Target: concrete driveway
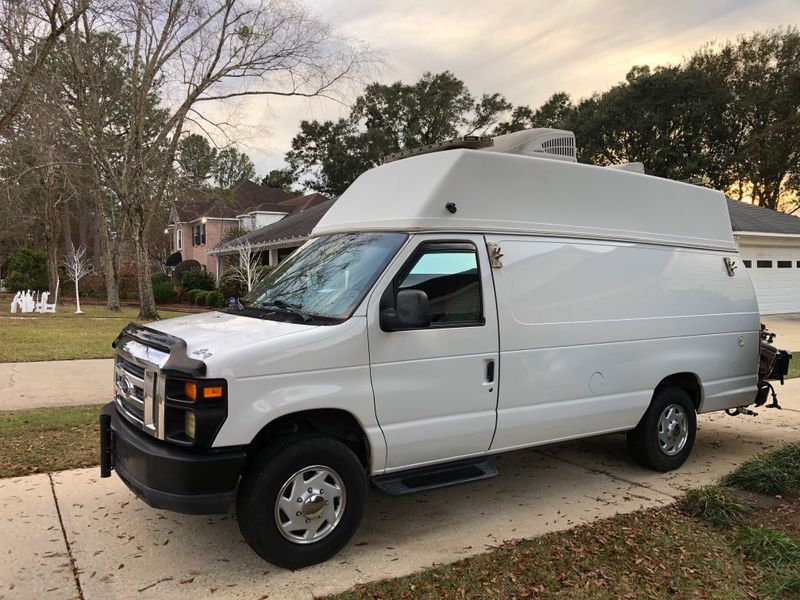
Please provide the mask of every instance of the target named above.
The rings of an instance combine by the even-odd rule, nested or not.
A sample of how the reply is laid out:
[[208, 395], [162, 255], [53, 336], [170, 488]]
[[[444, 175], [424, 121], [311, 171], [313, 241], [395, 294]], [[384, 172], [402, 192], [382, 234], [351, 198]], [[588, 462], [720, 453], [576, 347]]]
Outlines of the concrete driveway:
[[731, 417], [721, 414], [701, 417], [696, 447], [690, 460], [677, 473], [657, 474], [635, 466], [628, 460], [622, 434], [506, 454], [495, 459], [500, 473], [496, 479], [397, 499], [371, 492], [362, 528], [346, 550], [326, 563], [294, 573], [261, 562], [244, 543], [232, 517], [192, 517], [151, 509], [136, 499], [116, 478], [100, 480], [96, 468], [0, 480], [0, 598], [164, 599], [194, 597], [235, 598], [305, 598], [349, 589], [356, 583], [403, 575], [426, 567], [479, 553], [506, 540], [536, 536], [624, 512], [671, 503], [686, 489], [711, 482], [754, 454], [798, 439], [800, 427], [800, 380], [793, 380], [782, 389], [783, 411], [760, 409], [758, 417]]
[[773, 342], [778, 348], [791, 351], [800, 351], [800, 313], [789, 314], [762, 316], [762, 322], [766, 325], [768, 330], [778, 335]]

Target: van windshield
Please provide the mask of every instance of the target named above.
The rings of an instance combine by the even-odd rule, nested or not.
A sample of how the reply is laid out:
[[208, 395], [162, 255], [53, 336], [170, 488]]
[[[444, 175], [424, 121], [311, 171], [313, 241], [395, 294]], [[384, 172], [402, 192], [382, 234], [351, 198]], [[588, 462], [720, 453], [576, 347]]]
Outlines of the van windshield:
[[343, 320], [349, 317], [406, 238], [406, 234], [393, 232], [381, 233], [362, 233], [332, 234], [311, 239], [297, 250], [248, 293], [242, 300], [242, 305], [248, 309], [256, 309], [296, 317], [306, 321], [325, 319]]

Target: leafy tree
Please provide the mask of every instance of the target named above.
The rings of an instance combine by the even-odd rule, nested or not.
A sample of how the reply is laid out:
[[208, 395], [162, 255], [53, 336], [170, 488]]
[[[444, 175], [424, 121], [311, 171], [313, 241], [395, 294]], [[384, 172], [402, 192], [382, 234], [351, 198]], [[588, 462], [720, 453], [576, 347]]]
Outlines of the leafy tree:
[[498, 124], [493, 133], [497, 135], [538, 127], [557, 128], [565, 128], [575, 114], [575, 107], [572, 103], [570, 96], [564, 92], [556, 92], [537, 109], [533, 110], [528, 106], [517, 106], [511, 113], [510, 119]]
[[275, 169], [269, 172], [261, 181], [261, 185], [265, 187], [281, 189], [289, 193], [295, 194], [298, 192], [292, 187], [296, 182], [291, 169], [286, 168], [284, 169]]
[[234, 187], [237, 184], [255, 177], [255, 169], [254, 165], [248, 156], [244, 153], [232, 147], [222, 150], [218, 154], [212, 170], [215, 181], [220, 188], [227, 189]]
[[727, 42], [720, 47], [709, 46], [697, 52], [689, 59], [687, 67], [701, 72], [727, 95], [724, 107], [714, 114], [713, 136], [707, 150], [715, 165], [710, 176], [712, 183], [721, 188], [727, 188], [740, 199], [749, 194], [755, 204], [777, 209], [782, 197], [800, 191], [800, 64], [800, 34], [794, 27], [750, 35]]
[[348, 119], [340, 119], [336, 121], [300, 121], [300, 132], [292, 139], [292, 149], [287, 153], [286, 158], [294, 175], [303, 179], [304, 185], [329, 196], [338, 196], [364, 171], [379, 164], [384, 154], [381, 149], [386, 142], [380, 131], [359, 132], [357, 125]]
[[426, 72], [414, 85], [397, 82], [389, 84], [371, 83], [355, 102], [348, 117], [334, 121], [301, 121], [299, 132], [292, 141], [292, 148], [286, 157], [293, 175], [309, 187], [329, 195], [338, 196], [364, 171], [381, 163], [387, 154], [470, 134], [485, 134], [512, 105], [499, 93], [485, 94], [476, 102], [464, 82], [448, 71], [437, 74]]
[[213, 148], [204, 136], [197, 134], [190, 134], [180, 141], [177, 161], [182, 174], [189, 186], [200, 187], [204, 186], [216, 167], [218, 161], [217, 150]]
[[608, 164], [639, 161], [644, 163], [649, 174], [676, 179], [684, 179], [706, 175], [712, 166], [709, 155], [705, 150], [708, 146], [715, 117], [724, 107], [724, 95], [705, 74], [697, 70], [678, 67], [660, 67], [652, 71], [647, 67], [633, 67], [627, 75], [626, 81], [601, 94], [597, 94], [580, 102], [573, 112], [566, 119], [566, 126], [574, 131], [579, 142], [580, 161], [596, 164]]
[[6, 284], [11, 291], [30, 290], [43, 290], [48, 286], [47, 269], [47, 258], [45, 252], [37, 249], [21, 248], [11, 256], [6, 276]]

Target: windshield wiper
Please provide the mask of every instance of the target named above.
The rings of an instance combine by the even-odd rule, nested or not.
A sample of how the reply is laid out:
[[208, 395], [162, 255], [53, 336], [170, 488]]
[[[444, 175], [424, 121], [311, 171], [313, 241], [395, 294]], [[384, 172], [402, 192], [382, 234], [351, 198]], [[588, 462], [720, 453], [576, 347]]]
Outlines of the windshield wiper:
[[287, 302], [281, 299], [277, 299], [269, 302], [256, 304], [258, 307], [265, 308], [276, 308], [279, 310], [292, 313], [301, 316], [304, 322], [312, 321], [312, 315], [302, 310], [302, 305]]

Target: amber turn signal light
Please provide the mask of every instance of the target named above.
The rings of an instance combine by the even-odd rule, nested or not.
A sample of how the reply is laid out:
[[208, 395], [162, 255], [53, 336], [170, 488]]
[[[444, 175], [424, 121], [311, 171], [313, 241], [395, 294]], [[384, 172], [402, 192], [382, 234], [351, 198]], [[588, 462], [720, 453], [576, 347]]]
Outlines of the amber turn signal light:
[[214, 398], [221, 398], [223, 395], [223, 386], [210, 386], [203, 388], [203, 398], [207, 399]]
[[[203, 399], [223, 398], [223, 386], [207, 386], [201, 388], [202, 396]], [[192, 401], [196, 401], [198, 397], [198, 387], [196, 383], [191, 381], [186, 381], [184, 384], [184, 393], [187, 398]]]

